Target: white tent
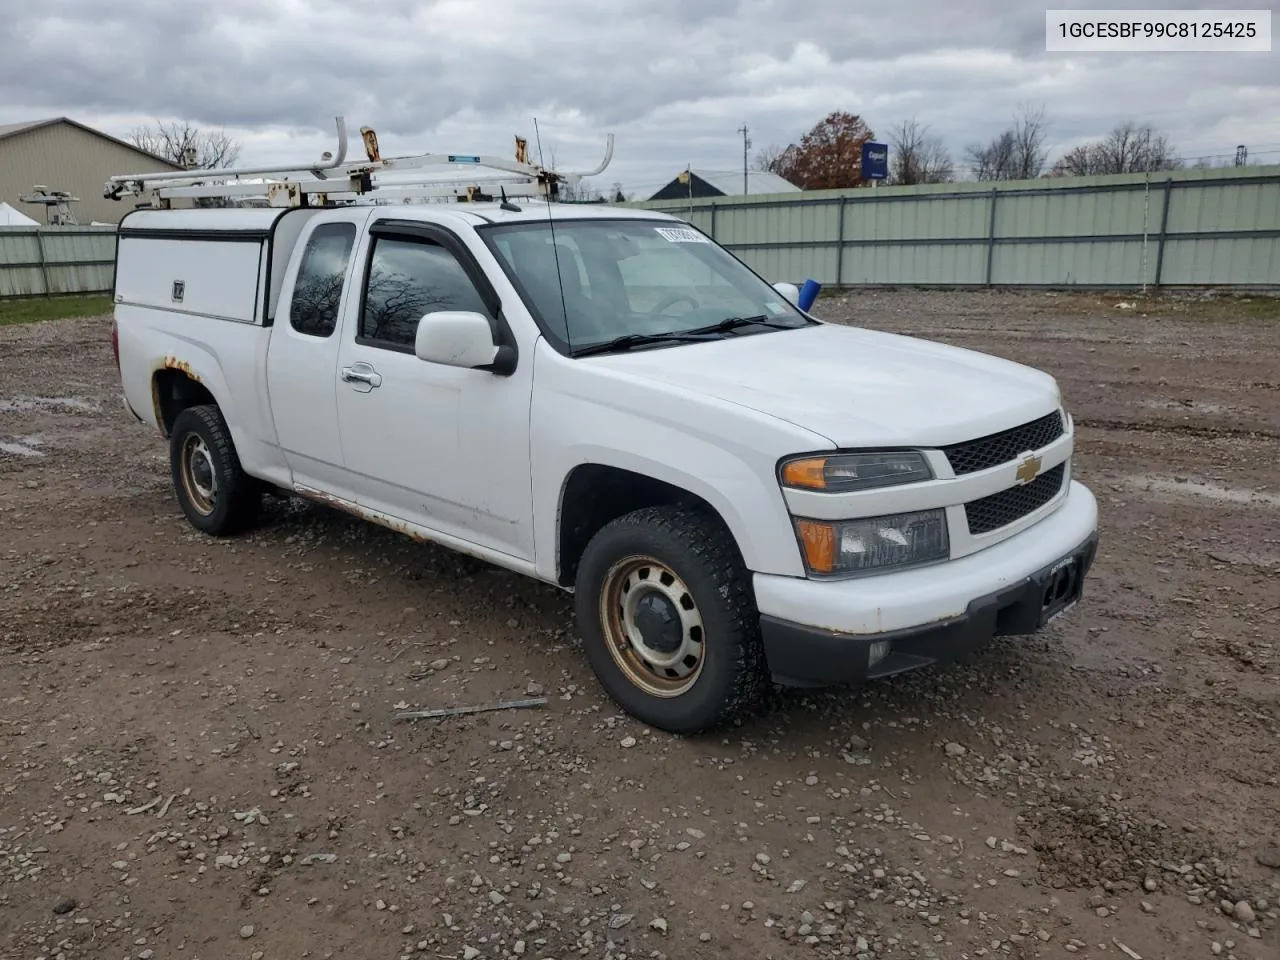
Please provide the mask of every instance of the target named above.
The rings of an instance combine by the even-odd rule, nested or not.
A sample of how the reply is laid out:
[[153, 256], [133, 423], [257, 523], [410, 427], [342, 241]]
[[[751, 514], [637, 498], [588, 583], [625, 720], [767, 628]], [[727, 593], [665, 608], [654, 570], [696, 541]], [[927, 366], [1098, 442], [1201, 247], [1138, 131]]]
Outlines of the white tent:
[[39, 222], [31, 218], [20, 212], [6, 202], [0, 201], [0, 226], [38, 226]]

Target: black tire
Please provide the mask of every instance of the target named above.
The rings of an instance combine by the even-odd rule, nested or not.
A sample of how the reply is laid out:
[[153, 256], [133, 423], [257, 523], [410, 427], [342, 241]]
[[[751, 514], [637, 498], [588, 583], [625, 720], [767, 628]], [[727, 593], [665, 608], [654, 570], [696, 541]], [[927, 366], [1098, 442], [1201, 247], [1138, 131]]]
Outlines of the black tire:
[[213, 536], [226, 536], [246, 530], [256, 520], [261, 502], [261, 486], [243, 471], [227, 426], [217, 405], [201, 405], [185, 408], [175, 419], [170, 439], [170, 455], [173, 486], [179, 503], [188, 520], [196, 529]]
[[[643, 722], [672, 733], [689, 734], [713, 729], [756, 712], [769, 685], [750, 575], [731, 536], [719, 518], [689, 508], [666, 506], [639, 509], [607, 524], [590, 541], [580, 561], [575, 584], [576, 619], [588, 661], [608, 695], [626, 711]], [[701, 661], [695, 673], [674, 681], [669, 674], [688, 668], [689, 656], [662, 674], [644, 660], [655, 648], [611, 643], [610, 636], [621, 637], [636, 620], [627, 621], [625, 597], [645, 595], [638, 588], [661, 597], [656, 603], [679, 603], [685, 613], [663, 606], [680, 617], [680, 647], [661, 656], [678, 656], [687, 649], [700, 651]], [[687, 617], [695, 617], [700, 627], [687, 627]], [[632, 585], [624, 595], [618, 578]], [[674, 578], [668, 585], [661, 582], [663, 576]], [[671, 688], [654, 692], [667, 683]]]

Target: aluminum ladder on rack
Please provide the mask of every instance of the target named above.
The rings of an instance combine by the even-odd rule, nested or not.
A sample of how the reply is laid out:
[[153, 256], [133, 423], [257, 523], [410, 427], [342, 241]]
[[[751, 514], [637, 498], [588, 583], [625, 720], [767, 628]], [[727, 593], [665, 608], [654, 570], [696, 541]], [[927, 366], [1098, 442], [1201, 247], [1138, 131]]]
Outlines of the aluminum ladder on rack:
[[[594, 170], [561, 174], [528, 161], [526, 139], [517, 136], [514, 159], [474, 154], [434, 153], [382, 158], [375, 131], [368, 127], [360, 128], [366, 159], [347, 161], [348, 139], [344, 117], [335, 117], [338, 139], [337, 154], [325, 153], [317, 164], [116, 175], [105, 183], [104, 196], [113, 200], [152, 193], [154, 206], [168, 208], [172, 200], [220, 198], [234, 201], [265, 198], [268, 207], [330, 206], [345, 203], [438, 199], [464, 201], [493, 199], [495, 192], [510, 197], [542, 197], [550, 201], [558, 197], [560, 183], [573, 183], [602, 172], [611, 162], [615, 137], [608, 133], [605, 157]], [[424, 176], [430, 171], [490, 171], [484, 177], [470, 174], [447, 178]], [[407, 175], [402, 179], [379, 182], [386, 174]]]

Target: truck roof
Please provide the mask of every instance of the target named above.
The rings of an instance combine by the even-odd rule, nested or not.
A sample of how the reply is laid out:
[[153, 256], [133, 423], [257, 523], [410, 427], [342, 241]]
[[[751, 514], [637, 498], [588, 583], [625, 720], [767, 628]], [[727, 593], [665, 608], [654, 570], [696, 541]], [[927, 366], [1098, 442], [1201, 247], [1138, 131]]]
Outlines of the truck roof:
[[[212, 315], [268, 325], [274, 316], [293, 251], [308, 222], [340, 207], [304, 207], [157, 209], [135, 209], [122, 218], [117, 230], [118, 242], [116, 292], [127, 285], [134, 300], [171, 309], [171, 274], [206, 276], [221, 269], [227, 276], [225, 283], [192, 286], [184, 306], [198, 310], [197, 293], [216, 299], [218, 304], [201, 308]], [[546, 223], [549, 217], [558, 222], [619, 219], [682, 222], [660, 211], [596, 204], [561, 204], [521, 198], [515, 211], [490, 202], [394, 204], [375, 207], [368, 211], [385, 218], [431, 222], [462, 231], [497, 223]], [[162, 259], [168, 272], [153, 269]]]
[[504, 210], [499, 202], [463, 203], [447, 205], [450, 212], [464, 215], [469, 214], [487, 221], [504, 223], [554, 220], [589, 219], [658, 219], [677, 222], [678, 218], [661, 211], [601, 204], [574, 204], [556, 203], [548, 204], [541, 200], [521, 198], [512, 202], [519, 210]]
[[[548, 204], [540, 200], [521, 199], [513, 202], [520, 210], [505, 210], [499, 202], [477, 202], [437, 204], [397, 204], [380, 207], [380, 211], [397, 219], [463, 223], [479, 226], [488, 223], [507, 223], [545, 221], [549, 218], [559, 221], [581, 219], [656, 219], [678, 222], [678, 218], [661, 211], [600, 204]], [[119, 225], [120, 234], [160, 231], [166, 232], [269, 233], [281, 216], [302, 209], [315, 214], [331, 208], [315, 207], [254, 208], [141, 209], [128, 213]]]

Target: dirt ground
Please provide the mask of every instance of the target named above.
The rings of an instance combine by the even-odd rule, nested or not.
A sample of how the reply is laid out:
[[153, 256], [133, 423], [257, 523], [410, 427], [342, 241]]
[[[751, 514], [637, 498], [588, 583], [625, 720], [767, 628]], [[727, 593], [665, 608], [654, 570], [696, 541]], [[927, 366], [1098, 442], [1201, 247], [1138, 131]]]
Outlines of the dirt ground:
[[[1102, 547], [1081, 608], [1037, 638], [1002, 641], [971, 663], [876, 683], [860, 691], [782, 692], [761, 718], [711, 737], [681, 739], [643, 728], [604, 699], [575, 644], [570, 599], [560, 592], [313, 505], [281, 502], [251, 536], [218, 542], [194, 533], [171, 495], [165, 443], [122, 411], [105, 318], [0, 328], [0, 958], [526, 958], [1053, 957], [1280, 957], [1280, 306], [1198, 300], [1144, 303], [1127, 296], [881, 291], [821, 300], [819, 314], [991, 351], [1058, 375], [1080, 430], [1076, 469], [1100, 499]], [[392, 721], [396, 709], [471, 704], [543, 692], [546, 708], [410, 723]]]

